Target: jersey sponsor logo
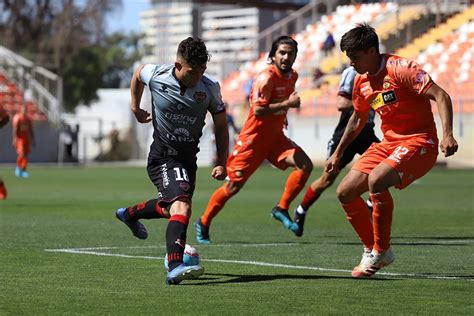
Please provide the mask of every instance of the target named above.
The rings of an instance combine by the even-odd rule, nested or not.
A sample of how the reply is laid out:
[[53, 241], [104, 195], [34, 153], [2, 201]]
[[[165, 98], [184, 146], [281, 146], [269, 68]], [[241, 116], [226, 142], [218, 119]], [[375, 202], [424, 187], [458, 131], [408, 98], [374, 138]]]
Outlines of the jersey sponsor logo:
[[170, 182], [169, 175], [168, 177], [167, 170], [167, 165], [166, 163], [161, 165], [161, 169], [163, 181], [163, 187], [166, 188], [169, 186]]
[[173, 134], [169, 134], [169, 133], [166, 135], [168, 139], [178, 142], [193, 142], [195, 141], [193, 137], [189, 136], [192, 134], [189, 131], [183, 128], [178, 128], [174, 130]]
[[204, 101], [206, 99], [207, 95], [205, 92], [201, 91], [196, 91], [193, 96], [193, 97], [196, 101], [200, 103]]
[[388, 91], [377, 94], [370, 103], [371, 106], [375, 111], [383, 106], [396, 102], [397, 100], [394, 90], [390, 91]]
[[197, 119], [196, 117], [180, 113], [175, 113], [167, 112], [164, 114], [165, 118], [166, 118], [170, 120], [174, 123], [178, 123], [180, 124], [187, 125], [189, 124], [194, 125], [196, 123]]

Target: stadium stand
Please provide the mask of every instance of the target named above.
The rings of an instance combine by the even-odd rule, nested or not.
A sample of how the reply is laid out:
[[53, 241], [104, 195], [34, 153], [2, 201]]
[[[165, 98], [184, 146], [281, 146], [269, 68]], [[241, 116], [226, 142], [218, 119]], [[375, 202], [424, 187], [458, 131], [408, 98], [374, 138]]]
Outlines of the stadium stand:
[[20, 111], [24, 101], [28, 106], [28, 114], [31, 119], [35, 121], [45, 121], [48, 119], [44, 114], [38, 107], [35, 102], [24, 100], [24, 92], [18, 88], [16, 84], [8, 80], [4, 74], [0, 73], [0, 103], [2, 106], [9, 114], [11, 116]]
[[[453, 98], [453, 107], [455, 112], [474, 112], [474, 97], [472, 93], [474, 89], [474, 5], [471, 5], [468, 9], [453, 16], [444, 23], [432, 29], [424, 35], [405, 47], [397, 51], [396, 54], [417, 60], [432, 77], [437, 82], [444, 87]], [[432, 108], [436, 111], [436, 107]]]
[[[393, 19], [398, 6], [392, 2], [338, 6], [332, 14], [322, 16], [319, 22], [307, 25], [303, 31], [293, 35], [299, 44], [298, 57], [294, 65], [300, 76], [297, 89], [302, 92], [302, 98], [303, 102], [301, 112], [303, 114], [316, 114], [329, 115], [337, 113], [334, 107], [320, 106], [316, 101], [321, 94], [320, 89], [312, 89], [313, 83], [312, 70], [320, 64], [332, 63], [331, 71], [343, 63], [339, 53], [334, 53], [325, 59], [321, 59], [322, 53], [321, 47], [329, 31], [334, 34], [337, 48], [339, 38], [356, 23], [367, 22], [376, 24]], [[244, 89], [245, 83], [252, 79], [261, 70], [266, 67], [266, 54], [262, 53], [258, 60], [246, 63], [240, 67], [239, 71], [231, 73], [224, 81], [222, 85], [222, 92], [231, 109], [247, 102]], [[338, 81], [337, 76], [326, 76], [324, 86], [329, 86]], [[328, 73], [328, 68], [324, 68], [322, 73]]]
[[[28, 105], [28, 111], [34, 122], [35, 137], [41, 145], [34, 147], [29, 158], [34, 162], [58, 162], [63, 158], [58, 154], [59, 142], [59, 123], [61, 115], [62, 81], [60, 77], [44, 68], [36, 65], [32, 62], [0, 45], [0, 106], [6, 109], [12, 115], [19, 111], [25, 101]], [[0, 163], [12, 163], [16, 161], [16, 152], [11, 145], [12, 133], [12, 128], [4, 128], [0, 134], [0, 146], [2, 150], [0, 157]]]
[[36, 65], [31, 61], [17, 54], [0, 45], [0, 102], [8, 111], [13, 112], [17, 111], [24, 99], [29, 103], [33, 120], [48, 121], [58, 126], [61, 114], [62, 86], [62, 81], [60, 77], [44, 68]]

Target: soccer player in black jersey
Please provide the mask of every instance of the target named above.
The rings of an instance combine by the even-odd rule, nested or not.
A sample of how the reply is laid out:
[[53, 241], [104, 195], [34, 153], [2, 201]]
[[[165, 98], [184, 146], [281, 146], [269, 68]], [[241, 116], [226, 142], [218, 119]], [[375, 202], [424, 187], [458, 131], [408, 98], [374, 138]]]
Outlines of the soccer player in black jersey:
[[[131, 81], [131, 109], [139, 123], [152, 122], [154, 128], [153, 139], [148, 158], [148, 174], [157, 189], [157, 197], [139, 204], [117, 210], [116, 215], [119, 220], [126, 224], [137, 238], [146, 239], [148, 235], [145, 226], [138, 220], [142, 219], [165, 218], [169, 219], [166, 234], [166, 244], [169, 270], [166, 279], [166, 284], [177, 284], [186, 279], [197, 277], [203, 273], [203, 268], [199, 265], [187, 266], [183, 264], [183, 254], [186, 242], [186, 234], [191, 211], [191, 202], [195, 186], [198, 147], [207, 112], [211, 113], [215, 127], [215, 135], [217, 151], [217, 162], [211, 173], [212, 178], [223, 180], [226, 176], [226, 163], [228, 148], [228, 129], [224, 104], [222, 100], [219, 83], [204, 73], [210, 56], [202, 39], [189, 37], [181, 42], [178, 48], [176, 62], [171, 65], [142, 65], [135, 71]], [[140, 108], [140, 102], [145, 85], [149, 87], [152, 98], [152, 114]]]

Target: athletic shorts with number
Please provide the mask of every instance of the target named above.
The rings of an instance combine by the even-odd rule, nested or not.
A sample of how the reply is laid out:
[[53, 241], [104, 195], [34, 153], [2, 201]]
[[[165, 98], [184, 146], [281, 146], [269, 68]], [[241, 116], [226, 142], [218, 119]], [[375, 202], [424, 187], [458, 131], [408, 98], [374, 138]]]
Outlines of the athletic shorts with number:
[[166, 207], [170, 205], [179, 198], [186, 198], [191, 200], [194, 192], [197, 166], [196, 163], [183, 163], [171, 156], [161, 157], [153, 157], [149, 156], [147, 169], [149, 177], [158, 190], [158, 204], [162, 207]]
[[303, 151], [300, 147], [283, 134], [281, 134], [262, 144], [248, 144], [243, 140], [239, 140], [230, 154], [227, 163], [227, 170], [228, 176], [233, 183], [244, 183], [255, 171], [261, 164], [266, 159], [276, 167], [282, 170], [286, 169], [289, 165], [283, 160], [292, 155], [297, 151]]
[[[362, 155], [373, 143], [379, 143], [380, 141], [376, 136], [374, 132], [373, 127], [366, 126], [361, 132], [356, 139], [354, 139], [351, 143], [345, 150], [339, 163], [338, 168], [342, 169], [350, 163], [353, 159], [356, 154]], [[334, 137], [328, 142], [327, 151], [327, 159], [333, 154], [337, 147], [341, 139], [340, 137], [334, 138]]]
[[399, 189], [403, 189], [417, 179], [421, 178], [435, 165], [438, 153], [438, 144], [428, 137], [419, 136], [401, 140], [391, 141], [383, 140], [379, 143], [373, 143], [370, 147], [354, 165], [352, 169], [368, 174], [378, 165], [382, 162], [386, 163], [398, 172], [401, 180], [401, 184], [394, 187]]

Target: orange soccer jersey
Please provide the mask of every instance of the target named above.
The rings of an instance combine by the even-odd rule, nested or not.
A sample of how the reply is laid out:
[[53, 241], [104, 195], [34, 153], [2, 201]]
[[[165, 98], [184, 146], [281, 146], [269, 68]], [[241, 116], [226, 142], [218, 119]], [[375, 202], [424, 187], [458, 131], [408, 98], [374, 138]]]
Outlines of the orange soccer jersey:
[[294, 92], [296, 82], [298, 78], [298, 74], [293, 70], [286, 76], [281, 74], [274, 65], [270, 65], [257, 75], [250, 94], [250, 100], [251, 107], [246, 121], [238, 138], [248, 141], [254, 141], [262, 143], [268, 142], [268, 138], [278, 134], [282, 134], [285, 122], [287, 111], [282, 111], [263, 117], [257, 118], [254, 114], [253, 105], [264, 106], [268, 106], [269, 104], [281, 102], [288, 99], [289, 95]]
[[429, 99], [422, 95], [434, 84], [429, 75], [415, 62], [393, 55], [383, 54], [384, 67], [374, 76], [366, 74], [356, 76], [353, 91], [353, 102], [355, 110], [359, 112], [368, 112], [372, 108], [381, 116], [381, 128], [385, 138], [381, 143], [372, 145], [352, 168], [368, 174], [381, 160], [388, 164], [400, 173], [402, 184], [396, 187], [402, 188], [424, 175], [432, 168], [436, 161], [438, 140], [433, 116]]
[[393, 55], [383, 54], [385, 65], [377, 74], [372, 76], [365, 74], [356, 76], [353, 89], [353, 101], [355, 110], [361, 112], [369, 112], [372, 107], [380, 115], [382, 122], [381, 128], [385, 138], [390, 140], [403, 139], [418, 134], [423, 135], [437, 139], [436, 130], [430, 102], [423, 95], [433, 83], [429, 75], [415, 62]]
[[280, 168], [284, 169], [286, 166], [280, 162], [295, 151], [298, 147], [284, 135], [283, 129], [285, 124], [287, 111], [285, 110], [267, 116], [259, 117], [255, 117], [253, 105], [263, 106], [284, 101], [294, 92], [295, 83], [298, 78], [298, 74], [293, 70], [288, 74], [283, 75], [278, 71], [274, 65], [270, 65], [257, 75], [251, 90], [250, 99], [251, 107], [246, 121], [237, 140], [237, 142], [229, 156], [227, 167], [229, 176], [233, 182], [244, 181], [256, 170], [263, 160], [268, 159], [271, 163]]

